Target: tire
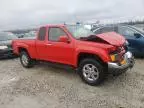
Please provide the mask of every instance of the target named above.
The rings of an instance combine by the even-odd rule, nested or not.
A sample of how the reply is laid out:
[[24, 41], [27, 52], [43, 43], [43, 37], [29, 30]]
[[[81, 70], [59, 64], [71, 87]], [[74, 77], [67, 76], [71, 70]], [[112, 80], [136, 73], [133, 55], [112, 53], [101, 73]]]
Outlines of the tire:
[[103, 81], [105, 77], [107, 72], [106, 73], [105, 67], [104, 67], [96, 60], [91, 58], [87, 58], [83, 60], [82, 60], [79, 65], [78, 70], [78, 72], [83, 81], [88, 84], [94, 86], [94, 85], [98, 85]]
[[26, 51], [22, 51], [20, 54], [20, 61], [23, 67], [28, 68], [35, 66], [34, 65], [34, 60], [32, 59], [31, 58], [27, 52]]

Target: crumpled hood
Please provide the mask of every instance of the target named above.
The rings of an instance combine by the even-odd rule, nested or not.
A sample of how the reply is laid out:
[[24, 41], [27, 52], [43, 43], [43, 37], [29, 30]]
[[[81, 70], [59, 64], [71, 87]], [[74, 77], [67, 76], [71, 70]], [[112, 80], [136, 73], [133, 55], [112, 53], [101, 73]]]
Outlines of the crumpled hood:
[[123, 45], [125, 43], [126, 39], [122, 36], [121, 35], [114, 32], [106, 32], [108, 33], [97, 34], [96, 36], [102, 39], [112, 45], [119, 46]]
[[8, 46], [12, 44], [12, 40], [9, 40], [5, 41], [0, 41], [0, 44], [1, 46], [4, 45]]

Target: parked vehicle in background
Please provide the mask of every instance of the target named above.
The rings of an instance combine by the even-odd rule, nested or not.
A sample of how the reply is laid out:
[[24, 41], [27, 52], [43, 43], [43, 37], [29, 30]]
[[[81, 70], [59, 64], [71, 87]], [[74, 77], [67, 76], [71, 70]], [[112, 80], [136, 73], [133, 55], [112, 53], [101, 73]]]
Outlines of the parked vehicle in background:
[[[42, 26], [39, 30], [36, 39], [15, 40], [13, 41], [13, 45], [14, 53], [18, 55], [20, 55], [20, 60], [22, 65], [27, 68], [32, 67], [36, 61], [40, 60], [41, 61], [47, 61], [65, 64], [73, 67], [78, 70], [78, 72], [83, 81], [91, 85], [96, 85], [100, 83], [104, 80], [104, 78], [108, 72], [112, 72], [114, 74], [118, 74], [124, 72], [126, 72], [128, 69], [133, 67], [134, 63], [133, 57], [131, 53], [130, 52], [126, 52], [124, 48], [124, 45], [126, 41], [122, 36], [113, 32], [108, 33], [104, 34], [100, 34], [96, 36], [94, 33], [87, 29], [82, 26], [76, 26], [54, 25], [48, 25], [46, 26]], [[114, 37], [117, 36], [117, 38]]]
[[29, 31], [31, 32], [17, 34], [15, 35], [19, 38], [30, 39], [35, 39], [36, 37], [36, 31]]
[[13, 39], [17, 39], [17, 38], [14, 34], [5, 32], [0, 32], [0, 58], [4, 58], [9, 57], [15, 56], [14, 55], [12, 47], [12, 41]]
[[19, 38], [23, 38], [24, 37], [24, 33], [20, 33], [18, 34], [14, 34]]
[[36, 37], [36, 31], [31, 31], [29, 32], [24, 34], [23, 37], [25, 39], [35, 39]]
[[95, 28], [92, 29], [92, 31], [96, 34], [104, 33], [108, 32], [115, 31], [115, 32], [120, 34], [126, 38], [129, 44], [128, 45], [128, 50], [132, 52], [135, 56], [143, 56], [144, 58], [144, 32], [143, 30], [132, 26], [124, 25], [112, 25], [110, 26], [106, 26]]

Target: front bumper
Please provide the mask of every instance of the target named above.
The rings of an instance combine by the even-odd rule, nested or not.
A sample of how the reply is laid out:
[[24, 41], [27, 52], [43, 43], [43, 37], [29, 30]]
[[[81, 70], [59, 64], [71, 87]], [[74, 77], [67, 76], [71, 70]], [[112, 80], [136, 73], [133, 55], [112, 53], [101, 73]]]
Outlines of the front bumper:
[[124, 72], [128, 70], [128, 69], [133, 67], [135, 62], [134, 63], [134, 58], [131, 52], [126, 52], [124, 56], [124, 61], [125, 59], [126, 63], [122, 65], [121, 64], [112, 62], [108, 62], [108, 69], [109, 73], [115, 74], [119, 74]]
[[16, 55], [14, 54], [12, 49], [6, 49], [4, 50], [0, 50], [0, 58], [3, 58], [12, 57]]

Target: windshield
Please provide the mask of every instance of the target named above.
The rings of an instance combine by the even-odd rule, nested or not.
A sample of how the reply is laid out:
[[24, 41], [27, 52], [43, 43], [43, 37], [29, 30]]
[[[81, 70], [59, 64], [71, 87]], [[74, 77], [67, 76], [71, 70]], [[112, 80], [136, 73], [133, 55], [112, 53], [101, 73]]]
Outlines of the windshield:
[[0, 33], [0, 41], [4, 41], [16, 39], [18, 38], [13, 34], [11, 33]]
[[70, 32], [76, 39], [80, 39], [82, 37], [87, 37], [91, 35], [95, 35], [92, 31], [88, 29], [83, 26], [78, 26], [74, 25], [76, 26], [67, 26], [67, 28]]

